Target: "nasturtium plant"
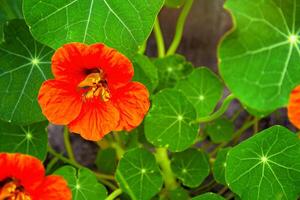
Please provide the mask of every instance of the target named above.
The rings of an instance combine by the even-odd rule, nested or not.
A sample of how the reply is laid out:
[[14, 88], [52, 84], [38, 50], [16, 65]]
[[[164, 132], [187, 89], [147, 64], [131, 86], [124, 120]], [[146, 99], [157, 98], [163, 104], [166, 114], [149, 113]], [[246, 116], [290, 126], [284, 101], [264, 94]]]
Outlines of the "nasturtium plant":
[[[300, 76], [300, 0], [237, 0], [215, 1], [177, 0], [0, 0], [0, 200], [24, 199], [47, 200], [257, 200], [296, 200], [300, 198]], [[200, 13], [199, 5], [205, 7]]]
[[29, 31], [27, 26], [23, 20], [16, 19], [6, 23], [5, 27], [4, 27], [5, 41], [0, 44], [0, 93], [1, 91], [0, 100], [0, 118], [5, 121], [17, 123], [32, 123], [45, 120], [45, 118], [42, 114], [39, 106], [37, 102], [37, 95], [42, 82], [51, 77], [50, 61], [53, 51], [52, 49], [34, 40]]
[[234, 23], [234, 27], [229, 36], [224, 39], [219, 49], [220, 63], [220, 72], [226, 84], [233, 93], [246, 105], [258, 110], [273, 110], [287, 105], [290, 93], [293, 88], [300, 83], [300, 67], [299, 69], [300, 57], [299, 35], [300, 23], [299, 18], [300, 14], [298, 0], [287, 0], [283, 1], [271, 0], [262, 1], [250, 0], [246, 2], [237, 0], [227, 0], [225, 6], [232, 14]]
[[194, 143], [196, 139], [198, 131], [198, 124], [191, 124], [194, 119], [196, 119], [196, 112], [194, 107], [182, 93], [177, 91], [173, 89], [165, 89], [157, 93], [154, 97], [153, 95], [152, 107], [147, 116], [145, 120], [145, 134], [148, 141], [154, 145], [158, 147], [165, 147], [175, 152], [182, 151], [186, 149]]
[[133, 55], [145, 41], [149, 35], [153, 26], [156, 17], [163, 4], [163, 0], [128, 1], [116, 0], [99, 0], [101, 1], [91, 0], [53, 1], [49, 2], [46, 0], [24, 0], [23, 8], [25, 19], [30, 27], [32, 33], [37, 40], [55, 49], [66, 43], [73, 42], [93, 43], [98, 42], [102, 42], [117, 49], [127, 55]]
[[68, 166], [63, 166], [65, 167], [60, 168], [54, 172], [55, 175], [59, 175], [63, 177], [67, 182], [71, 190], [73, 195], [73, 199], [76, 200], [97, 199], [95, 198], [104, 199], [107, 197], [107, 192], [104, 186], [98, 182], [94, 174], [89, 170], [84, 168], [76, 169], [72, 167]]
[[230, 150], [227, 155], [225, 175], [228, 186], [241, 197], [241, 199], [249, 200], [256, 199], [296, 199], [300, 191], [300, 164], [297, 162], [300, 155], [300, 141], [298, 137], [287, 129], [280, 126], [274, 126], [261, 132], [249, 139], [243, 142]]

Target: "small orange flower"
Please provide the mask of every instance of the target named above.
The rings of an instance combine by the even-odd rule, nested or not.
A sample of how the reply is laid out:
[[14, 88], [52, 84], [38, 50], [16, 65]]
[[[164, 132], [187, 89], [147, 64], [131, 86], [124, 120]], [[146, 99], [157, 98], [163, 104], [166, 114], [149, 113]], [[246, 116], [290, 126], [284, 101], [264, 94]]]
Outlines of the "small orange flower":
[[0, 200], [67, 200], [72, 200], [72, 195], [70, 189], [68, 188], [65, 180], [59, 176], [52, 175], [50, 176], [45, 176], [45, 172], [44, 168], [42, 164], [38, 159], [28, 155], [4, 153], [0, 153]]
[[300, 128], [300, 86], [298, 86], [291, 92], [290, 97], [290, 98], [288, 106], [288, 117], [292, 124], [298, 128], [299, 130]]
[[89, 46], [81, 43], [72, 43], [65, 45], [57, 50], [52, 58], [52, 69], [55, 79], [44, 82], [39, 92], [38, 100], [44, 114], [51, 123], [62, 125], [67, 125], [72, 132], [79, 133], [84, 139], [97, 141], [112, 130], [125, 130], [129, 131], [138, 126], [142, 121], [149, 108], [149, 94], [145, 86], [137, 82], [131, 82], [134, 73], [132, 63], [125, 56], [113, 49], [98, 43]]

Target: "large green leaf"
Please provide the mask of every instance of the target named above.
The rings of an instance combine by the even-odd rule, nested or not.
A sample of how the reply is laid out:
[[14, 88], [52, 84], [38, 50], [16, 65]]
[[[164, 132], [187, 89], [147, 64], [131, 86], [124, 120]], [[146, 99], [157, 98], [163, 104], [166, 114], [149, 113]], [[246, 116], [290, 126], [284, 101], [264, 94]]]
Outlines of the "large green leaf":
[[229, 147], [227, 148], [226, 148], [219, 150], [215, 161], [212, 168], [214, 179], [219, 183], [226, 185], [225, 174], [226, 162], [227, 154], [231, 148]]
[[175, 153], [172, 158], [171, 167], [172, 165], [172, 170], [176, 176], [177, 177], [182, 181], [183, 185], [193, 188], [194, 188], [200, 185], [209, 174], [210, 170], [210, 166], [209, 164], [208, 157], [205, 152], [194, 149], [191, 148], [183, 152]]
[[134, 75], [133, 80], [136, 81], [143, 83], [148, 89], [151, 92], [157, 87], [158, 83], [158, 74], [157, 69], [155, 66], [148, 57], [145, 56], [140, 54], [136, 54], [133, 59], [134, 71]]
[[244, 200], [251, 200], [255, 199], [260, 200], [278, 199], [287, 200], [295, 200], [300, 192], [300, 141], [296, 134], [291, 132], [285, 128], [280, 126], [274, 126], [259, 133], [238, 145], [230, 150], [227, 155], [226, 167], [225, 171], [226, 181], [232, 191], [236, 193]]
[[37, 102], [37, 95], [42, 82], [51, 77], [50, 61], [53, 51], [49, 48], [35, 41], [30, 34], [24, 20], [11, 20], [5, 27], [5, 42], [0, 45], [0, 118], [8, 122], [21, 123], [32, 123], [44, 120], [44, 117]]
[[243, 1], [237, 0], [228, 0], [224, 6], [231, 10], [235, 21], [235, 29], [223, 42], [219, 49], [220, 61], [220, 71], [226, 83], [231, 91], [246, 105], [254, 109], [266, 111], [275, 109], [284, 106], [288, 103], [289, 94], [294, 87], [300, 83], [300, 49], [299, 45], [300, 41], [299, 37], [300, 29], [300, 11], [299, 6], [300, 2], [297, 0], [266, 0], [262, 1], [252, 0]]
[[100, 172], [109, 174], [113, 174], [116, 168], [117, 164], [117, 154], [115, 149], [110, 147], [110, 148], [105, 149], [101, 149], [98, 151], [95, 163], [97, 167], [97, 168]]
[[47, 122], [42, 122], [25, 126], [19, 126], [11, 124], [6, 122], [0, 121], [0, 152], [21, 153], [28, 154], [38, 158], [41, 160], [45, 159], [47, 152], [47, 146], [48, 142], [46, 130]]
[[22, 11], [22, 0], [1, 0], [0, 3], [0, 43], [4, 41], [4, 35], [3, 30], [6, 22], [13, 19], [19, 19], [23, 18]]
[[83, 200], [102, 199], [104, 200], [107, 196], [107, 192], [104, 186], [98, 182], [94, 174], [89, 170], [85, 168], [78, 169], [78, 170], [70, 166], [65, 166], [55, 171], [54, 174], [62, 176], [67, 182], [69, 187], [71, 188], [73, 197], [72, 199], [75, 200]]
[[212, 193], [206, 193], [204, 194], [203, 194], [199, 196], [192, 198], [192, 200], [225, 200], [224, 198], [216, 194]]
[[153, 62], [157, 68], [158, 72], [159, 82], [159, 84], [156, 90], [158, 91], [163, 89], [166, 88], [171, 88], [175, 86], [178, 81], [184, 78], [193, 71], [193, 65], [189, 62], [186, 61], [185, 57], [184, 57], [180, 55], [171, 55], [166, 57], [154, 59]]
[[166, 0], [165, 3], [166, 6], [173, 8], [179, 8], [183, 5], [185, 5], [183, 4], [187, 1], [185, 0]]
[[63, 0], [56, 1], [42, 0], [24, 0], [23, 8], [25, 19], [30, 27], [32, 33], [38, 41], [56, 49], [66, 43], [73, 42], [93, 43], [102, 42], [117, 49], [127, 55], [131, 55], [138, 50], [138, 48], [148, 37], [152, 29], [156, 17], [163, 4], [163, 0], [144, 0], [140, 1], [134, 0]]
[[227, 142], [231, 140], [234, 134], [234, 126], [233, 122], [226, 118], [219, 118], [217, 119], [211, 123], [207, 124], [205, 128], [205, 133], [207, 133], [210, 137], [211, 140], [215, 143]]
[[122, 158], [119, 162], [116, 173], [116, 179], [120, 185], [123, 191], [129, 194], [132, 200], [148, 200], [152, 198], [156, 194], [160, 191], [163, 183], [163, 180], [159, 170], [159, 168], [156, 162], [154, 155], [144, 149], [140, 148], [136, 148], [126, 152]]
[[185, 95], [191, 102], [195, 106], [197, 113], [198, 117], [204, 117], [208, 115], [213, 111], [217, 104], [220, 99], [221, 99], [223, 91], [223, 86], [219, 78], [210, 70], [207, 68], [203, 67], [195, 70], [185, 79], [178, 82], [176, 88], [185, 94]]
[[173, 89], [165, 89], [153, 96], [152, 107], [145, 120], [145, 134], [148, 141], [154, 145], [158, 147], [166, 147], [170, 150], [175, 152], [182, 151], [186, 149], [192, 145], [195, 141], [196, 137], [198, 133], [198, 124], [190, 124], [196, 117], [196, 112], [193, 106], [183, 94]]

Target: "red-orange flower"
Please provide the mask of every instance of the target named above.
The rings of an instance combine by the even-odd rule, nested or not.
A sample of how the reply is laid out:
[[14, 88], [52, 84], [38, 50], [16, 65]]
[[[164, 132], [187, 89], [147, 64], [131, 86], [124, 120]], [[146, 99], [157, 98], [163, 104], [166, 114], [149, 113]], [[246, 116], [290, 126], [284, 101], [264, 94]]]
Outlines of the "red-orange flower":
[[291, 92], [290, 97], [290, 98], [288, 106], [288, 117], [289, 119], [295, 127], [296, 126], [299, 130], [300, 128], [300, 86], [298, 86]]
[[52, 69], [55, 79], [44, 82], [40, 90], [38, 100], [41, 106], [43, 114], [54, 124], [67, 125], [72, 132], [78, 133], [87, 140], [98, 140], [108, 133], [113, 130], [125, 130], [129, 131], [138, 126], [142, 121], [149, 108], [149, 94], [145, 86], [137, 82], [131, 82], [134, 73], [132, 64], [129, 59], [117, 51], [102, 44], [94, 44], [89, 46], [81, 43], [72, 43], [63, 46], [57, 50], [52, 58]]
[[68, 188], [65, 180], [59, 176], [52, 175], [50, 176], [45, 176], [45, 172], [44, 168], [42, 164], [38, 159], [31, 156], [20, 154], [0, 153], [0, 200], [67, 200], [72, 200], [72, 195], [70, 189]]

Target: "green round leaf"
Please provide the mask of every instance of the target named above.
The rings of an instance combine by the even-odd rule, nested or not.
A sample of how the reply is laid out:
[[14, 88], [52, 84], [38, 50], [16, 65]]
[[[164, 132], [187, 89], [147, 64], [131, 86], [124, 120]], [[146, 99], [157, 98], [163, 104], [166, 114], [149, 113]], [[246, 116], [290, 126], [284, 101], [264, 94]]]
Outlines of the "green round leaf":
[[165, 3], [166, 6], [173, 8], [179, 8], [183, 5], [185, 5], [183, 4], [187, 1], [185, 0], [166, 0]]
[[205, 132], [209, 135], [211, 140], [215, 143], [219, 143], [229, 141], [231, 140], [234, 133], [234, 126], [233, 122], [225, 118], [220, 118], [208, 124], [207, 125], [205, 128]]
[[133, 59], [134, 71], [134, 75], [133, 80], [136, 81], [143, 83], [148, 89], [149, 91], [153, 92], [153, 90], [157, 87], [158, 83], [158, 74], [157, 69], [153, 63], [151, 62], [149, 58], [145, 56], [140, 54], [136, 54]]
[[246, 1], [234, 0], [227, 0], [225, 6], [232, 12], [235, 22], [235, 28], [230, 35], [226, 37], [219, 49], [220, 61], [220, 71], [223, 78], [230, 90], [246, 105], [257, 110], [273, 110], [287, 105], [290, 93], [293, 88], [300, 83], [300, 70], [299, 66], [300, 54], [299, 40], [300, 26], [300, 21], [298, 20], [300, 16], [298, 0], [286, 0], [282, 1], [276, 0], [267, 0], [263, 1], [251, 0]]
[[196, 118], [196, 112], [193, 106], [182, 93], [177, 91], [173, 89], [165, 89], [155, 95], [152, 102], [152, 107], [145, 120], [145, 134], [148, 141], [154, 145], [158, 147], [167, 147], [171, 151], [175, 152], [182, 151], [186, 149], [192, 145], [195, 141], [198, 133], [198, 125], [189, 123]]
[[195, 149], [192, 148], [178, 153], [173, 154], [172, 160], [171, 164], [172, 170], [176, 176], [177, 177], [182, 181], [183, 185], [188, 186], [186, 187], [194, 188], [199, 186], [209, 174], [210, 170], [210, 164], [209, 166], [208, 156], [202, 151]]
[[212, 193], [206, 193], [204, 194], [203, 194], [199, 196], [192, 198], [192, 200], [225, 200], [224, 198], [216, 194]]
[[115, 171], [117, 164], [117, 156], [116, 152], [114, 148], [106, 148], [108, 149], [103, 149], [99, 150], [97, 155], [95, 163], [97, 167], [98, 170], [103, 173], [113, 174]]
[[195, 107], [197, 112], [198, 117], [204, 117], [209, 115], [215, 108], [219, 100], [221, 99], [223, 91], [223, 86], [219, 78], [210, 70], [207, 68], [203, 67], [195, 70], [185, 79], [178, 82], [176, 88], [185, 94], [185, 95]]
[[189, 195], [187, 191], [180, 187], [176, 188], [175, 190], [169, 191], [169, 196], [170, 200], [190, 200], [190, 199]]
[[193, 71], [193, 65], [190, 63], [186, 61], [185, 57], [184, 57], [180, 55], [171, 55], [169, 56], [155, 59], [153, 62], [157, 68], [158, 72], [159, 82], [159, 84], [156, 90], [157, 91], [161, 90], [165, 88], [171, 88], [175, 86], [178, 81], [184, 78]]
[[73, 42], [91, 43], [102, 42], [117, 49], [127, 55], [133, 55], [148, 37], [152, 29], [155, 19], [163, 4], [163, 0], [128, 1], [118, 0], [61, 0], [57, 1], [39, 0], [24, 0], [23, 9], [26, 22], [31, 28], [31, 32], [37, 40], [55, 49], [66, 43]]
[[18, 152], [19, 153], [28, 154], [38, 158], [43, 161], [46, 157], [47, 151], [48, 137], [46, 132], [46, 128], [48, 124], [47, 122], [42, 122], [24, 126], [19, 126], [11, 124], [6, 122], [0, 121], [0, 152], [7, 152], [14, 153]]
[[154, 156], [146, 150], [141, 148], [137, 148], [129, 151], [125, 153], [123, 157], [119, 162], [116, 173], [116, 179], [120, 185], [121, 189], [128, 194], [129, 194], [132, 200], [148, 200], [152, 198], [156, 194], [160, 191], [163, 183], [163, 180]]
[[28, 28], [23, 20], [11, 20], [5, 27], [5, 42], [0, 45], [0, 118], [5, 121], [17, 123], [24, 123], [28, 124], [44, 120], [44, 117], [37, 102], [37, 97], [39, 89], [43, 81], [50, 78], [51, 76], [50, 60], [53, 52], [53, 50], [35, 41], [30, 34]]
[[212, 169], [214, 178], [217, 182], [222, 184], [225, 185], [226, 185], [225, 174], [226, 162], [227, 154], [231, 148], [229, 147], [227, 148], [221, 149], [218, 153]]
[[251, 200], [255, 199], [259, 200], [274, 199], [279, 199], [286, 200], [297, 199], [300, 192], [300, 164], [299, 160], [300, 154], [300, 141], [296, 134], [281, 126], [274, 126], [259, 133], [238, 145], [230, 150], [227, 155], [226, 167], [225, 172], [226, 180], [231, 190], [240, 196], [244, 200]]
[[104, 200], [107, 196], [107, 192], [104, 186], [97, 181], [97, 179], [93, 173], [89, 170], [85, 168], [82, 168], [77, 170], [74, 168], [70, 166], [65, 166], [55, 171], [54, 174], [62, 176], [67, 182], [69, 187], [72, 191], [73, 200], [83, 200], [102, 199]]

